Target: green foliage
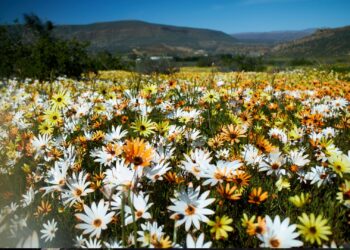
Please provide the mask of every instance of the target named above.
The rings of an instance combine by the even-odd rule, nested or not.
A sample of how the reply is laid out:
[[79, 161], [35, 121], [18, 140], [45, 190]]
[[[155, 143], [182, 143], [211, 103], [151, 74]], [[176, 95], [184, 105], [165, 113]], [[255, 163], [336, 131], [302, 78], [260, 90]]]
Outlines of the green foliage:
[[[0, 31], [0, 49], [2, 53], [0, 57], [0, 75], [4, 77], [16, 76], [22, 78], [35, 78], [41, 80], [51, 80], [59, 76], [65, 75], [69, 77], [79, 78], [81, 74], [89, 69], [91, 63], [86, 50], [88, 44], [79, 42], [76, 40], [63, 40], [53, 37], [51, 33], [54, 28], [53, 24], [49, 21], [44, 23], [36, 16], [32, 14], [28, 15], [24, 14], [25, 25], [20, 32], [12, 32], [7, 28], [3, 27]], [[26, 36], [28, 41], [22, 38]]]
[[92, 66], [95, 71], [102, 70], [129, 70], [133, 68], [134, 67], [134, 63], [133, 63], [135, 59], [127, 59], [123, 58], [119, 55], [112, 55], [110, 52], [106, 51], [102, 51], [91, 57], [92, 65]]
[[167, 59], [163, 59], [161, 58], [157, 60], [152, 60], [148, 58], [144, 58], [138, 61], [137, 60], [135, 67], [135, 71], [140, 73], [147, 74], [157, 73], [158, 74], [172, 74], [179, 71], [179, 68], [175, 67], [175, 63], [171, 60]]
[[313, 65], [316, 63], [311, 60], [309, 60], [305, 58], [293, 58], [289, 63], [290, 66], [308, 66]]
[[219, 64], [221, 68], [222, 71], [264, 71], [266, 67], [264, 64], [262, 57], [255, 57], [244, 55], [233, 55], [225, 54], [227, 55], [222, 55], [220, 58]]

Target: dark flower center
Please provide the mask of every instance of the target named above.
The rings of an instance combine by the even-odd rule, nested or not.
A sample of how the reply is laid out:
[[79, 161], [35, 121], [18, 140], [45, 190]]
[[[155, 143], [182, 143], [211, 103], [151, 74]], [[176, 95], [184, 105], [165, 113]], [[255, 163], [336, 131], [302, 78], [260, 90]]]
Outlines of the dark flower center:
[[102, 223], [103, 222], [99, 219], [96, 219], [93, 221], [93, 225], [96, 227], [100, 227]]
[[192, 205], [187, 205], [189, 206], [185, 209], [185, 213], [188, 215], [191, 215], [195, 213], [195, 209]]
[[133, 161], [134, 165], [138, 165], [137, 166], [142, 164], [143, 162], [143, 161], [142, 157], [138, 156], [135, 156], [133, 159]]
[[278, 239], [271, 239], [270, 241], [270, 245], [275, 248], [279, 247], [280, 243]]
[[309, 228], [310, 233], [315, 234], [317, 230], [316, 229], [313, 225], [311, 228], [310, 226], [310, 230]]
[[274, 162], [271, 166], [271, 168], [275, 170], [279, 168], [279, 164], [275, 163]]

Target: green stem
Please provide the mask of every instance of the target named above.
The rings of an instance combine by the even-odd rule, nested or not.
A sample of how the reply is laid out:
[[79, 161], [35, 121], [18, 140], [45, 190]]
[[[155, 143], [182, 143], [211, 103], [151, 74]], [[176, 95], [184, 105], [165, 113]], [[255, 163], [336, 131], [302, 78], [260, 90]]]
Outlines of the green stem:
[[131, 209], [132, 216], [133, 222], [133, 232], [134, 238], [135, 244], [134, 242], [136, 249], [137, 247], [137, 226], [135, 218], [135, 211], [133, 203], [133, 200], [131, 200], [131, 190], [129, 189], [128, 193], [128, 197], [129, 205]]
[[208, 125], [211, 136], [213, 136], [213, 133], [211, 125], [211, 109], [212, 105], [210, 102], [208, 112]]
[[125, 209], [125, 196], [124, 192], [122, 192], [122, 196], [121, 213], [122, 230], [122, 243], [123, 247], [126, 247], [126, 243], [125, 226], [125, 211], [124, 213]]
[[173, 243], [176, 244], [177, 238], [177, 231], [176, 220], [174, 220], [174, 224], [173, 239]]

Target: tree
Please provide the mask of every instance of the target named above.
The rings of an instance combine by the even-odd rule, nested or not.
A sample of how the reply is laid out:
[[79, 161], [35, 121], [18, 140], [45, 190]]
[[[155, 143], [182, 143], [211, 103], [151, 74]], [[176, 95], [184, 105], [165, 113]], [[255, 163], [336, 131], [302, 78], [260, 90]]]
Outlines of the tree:
[[91, 62], [86, 50], [89, 43], [81, 43], [75, 40], [63, 40], [56, 37], [52, 34], [54, 26], [50, 21], [44, 22], [34, 14], [24, 14], [25, 23], [21, 27], [20, 31], [9, 32], [15, 27], [9, 27], [0, 30], [0, 48], [2, 52], [0, 57], [1, 61], [0, 63], [1, 67], [0, 74], [5, 77], [16, 76], [23, 78], [29, 77], [41, 80], [51, 80], [63, 75], [70, 77], [80, 78], [81, 74], [91, 69]]

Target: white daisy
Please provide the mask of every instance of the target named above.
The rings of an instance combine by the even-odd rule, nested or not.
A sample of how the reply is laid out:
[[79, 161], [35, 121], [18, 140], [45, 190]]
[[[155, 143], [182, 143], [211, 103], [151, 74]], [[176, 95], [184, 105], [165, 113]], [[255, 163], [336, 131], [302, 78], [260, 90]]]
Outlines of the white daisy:
[[86, 244], [81, 247], [84, 248], [94, 248], [94, 249], [98, 248], [102, 248], [102, 246], [101, 241], [96, 238], [89, 238], [89, 241], [86, 240], [85, 243]]
[[181, 161], [182, 165], [180, 167], [184, 169], [188, 172], [191, 173], [199, 180], [204, 170], [208, 168], [211, 160], [210, 153], [209, 153], [197, 148], [193, 151], [192, 151], [190, 155], [184, 154], [184, 156], [186, 160]]
[[[130, 201], [133, 203], [135, 216], [134, 215], [135, 221], [141, 218], [148, 219], [152, 218], [151, 217], [150, 212], [149, 214], [148, 209], [154, 204], [152, 203], [148, 203], [149, 199], [149, 195], [144, 196], [144, 195], [142, 191], [137, 195], [133, 193], [132, 193], [130, 197]], [[125, 220], [126, 225], [131, 223], [133, 222], [133, 218], [131, 208], [130, 206], [125, 206], [125, 212], [127, 216]]]
[[304, 176], [307, 180], [311, 180], [311, 184], [313, 184], [317, 183], [318, 188], [319, 187], [324, 184], [326, 183], [330, 183], [332, 178], [333, 178], [337, 175], [329, 173], [329, 168], [326, 168], [321, 166], [311, 167], [311, 172], [306, 172], [308, 173]]
[[145, 223], [147, 224], [141, 224], [142, 231], [138, 231], [139, 238], [137, 238], [137, 241], [142, 242], [142, 247], [146, 247], [150, 245], [151, 243], [151, 239], [160, 237], [164, 235], [163, 228], [165, 226], [159, 226], [158, 228], [158, 224], [156, 221], [152, 223], [150, 222]]
[[210, 248], [212, 244], [212, 242], [210, 241], [205, 243], [204, 240], [204, 233], [201, 233], [197, 239], [196, 242], [189, 233], [188, 235], [187, 233], [186, 242], [186, 248]]
[[62, 191], [64, 186], [66, 182], [66, 177], [69, 166], [64, 162], [57, 162], [56, 160], [54, 167], [49, 170], [47, 176], [48, 176], [45, 180], [46, 184], [47, 183], [51, 185], [47, 187], [42, 187], [41, 190], [45, 191], [44, 195], [45, 195], [51, 192], [58, 191]]
[[95, 202], [92, 203], [91, 208], [84, 204], [84, 210], [85, 214], [79, 213], [75, 215], [78, 219], [83, 221], [85, 223], [80, 223], [76, 225], [76, 228], [80, 229], [84, 229], [83, 234], [90, 234], [90, 237], [95, 236], [99, 238], [101, 234], [101, 231], [107, 229], [107, 224], [110, 223], [115, 212], [113, 212], [107, 213], [109, 208], [108, 207], [105, 203], [103, 199], [102, 198], [97, 206]]
[[259, 151], [255, 146], [251, 144], [246, 144], [248, 145], [244, 145], [243, 150], [241, 154], [241, 155], [246, 163], [250, 165], [255, 165], [261, 163], [262, 159], [262, 157], [259, 153]]
[[87, 187], [89, 186], [91, 182], [90, 181], [86, 181], [88, 177], [88, 174], [85, 174], [82, 170], [79, 174], [73, 173], [71, 178], [67, 181], [67, 186], [70, 190], [65, 190], [62, 194], [62, 198], [65, 205], [69, 203], [69, 206], [72, 206], [76, 201], [81, 202], [81, 196], [85, 196], [89, 193], [93, 192], [94, 190]]
[[133, 186], [136, 179], [136, 174], [134, 169], [129, 168], [129, 166], [125, 164], [125, 159], [120, 159], [122, 160], [117, 160], [116, 163], [115, 167], [106, 170], [105, 175], [105, 177], [103, 181], [107, 186], [108, 184], [111, 188], [115, 187], [118, 190], [124, 190]]
[[58, 231], [57, 224], [57, 223], [53, 218], [52, 221], [47, 221], [47, 223], [42, 225], [45, 228], [40, 231], [42, 234], [41, 239], [45, 239], [45, 242], [50, 241], [52, 241], [56, 234], [57, 229]]
[[187, 193], [183, 188], [180, 192], [175, 192], [175, 198], [170, 198], [174, 205], [168, 206], [168, 209], [175, 212], [171, 217], [180, 217], [176, 222], [176, 226], [179, 226], [185, 223], [185, 228], [187, 232], [192, 224], [198, 229], [200, 229], [200, 221], [207, 222], [209, 219], [205, 216], [207, 215], [215, 214], [213, 210], [205, 208], [216, 200], [213, 198], [206, 199], [209, 195], [210, 191], [209, 190], [200, 195], [200, 185], [194, 191], [194, 187], [188, 187]]
[[203, 185], [207, 185], [209, 184], [212, 186], [216, 185], [217, 183], [221, 183], [225, 180], [229, 178], [235, 173], [238, 168], [242, 166], [241, 162], [237, 160], [231, 162], [222, 161], [218, 161], [216, 165], [208, 165], [208, 168], [206, 168], [201, 176], [201, 177], [205, 178], [209, 178], [203, 182]]
[[160, 162], [154, 166], [147, 168], [144, 170], [145, 176], [153, 182], [155, 182], [158, 180], [163, 180], [163, 178], [162, 176], [172, 167], [169, 167], [169, 163], [165, 163], [165, 161], [162, 161]]
[[308, 155], [304, 155], [304, 150], [299, 150], [295, 149], [295, 150], [290, 151], [289, 156], [290, 161], [292, 162], [290, 163], [299, 167], [303, 167], [311, 162], [309, 161], [311, 160], [307, 159]]
[[74, 246], [78, 248], [81, 248], [85, 245], [86, 241], [86, 239], [82, 236], [84, 235], [78, 235], [80, 236], [76, 236], [74, 242]]
[[296, 228], [296, 224], [289, 225], [289, 218], [284, 219], [281, 223], [280, 218], [277, 214], [273, 222], [268, 215], [265, 217], [266, 223], [266, 231], [262, 234], [258, 234], [257, 237], [263, 242], [259, 247], [278, 248], [284, 248], [299, 247], [303, 245], [303, 242], [295, 239], [299, 236], [299, 233], [295, 232]]
[[276, 176], [286, 175], [286, 170], [281, 167], [285, 164], [285, 159], [281, 154], [281, 152], [277, 151], [273, 151], [275, 152], [271, 152], [263, 161], [259, 163], [259, 171], [267, 171], [267, 175], [275, 174]]
[[109, 142], [113, 141], [117, 142], [127, 135], [128, 132], [126, 130], [122, 130], [122, 126], [120, 125], [115, 128], [116, 127], [112, 126], [111, 131], [105, 135], [105, 139], [104, 137], [105, 142]]
[[109, 242], [103, 241], [105, 242], [103, 242], [106, 247], [110, 249], [121, 248], [123, 248], [122, 243], [122, 242], [115, 240], [113, 240]]

